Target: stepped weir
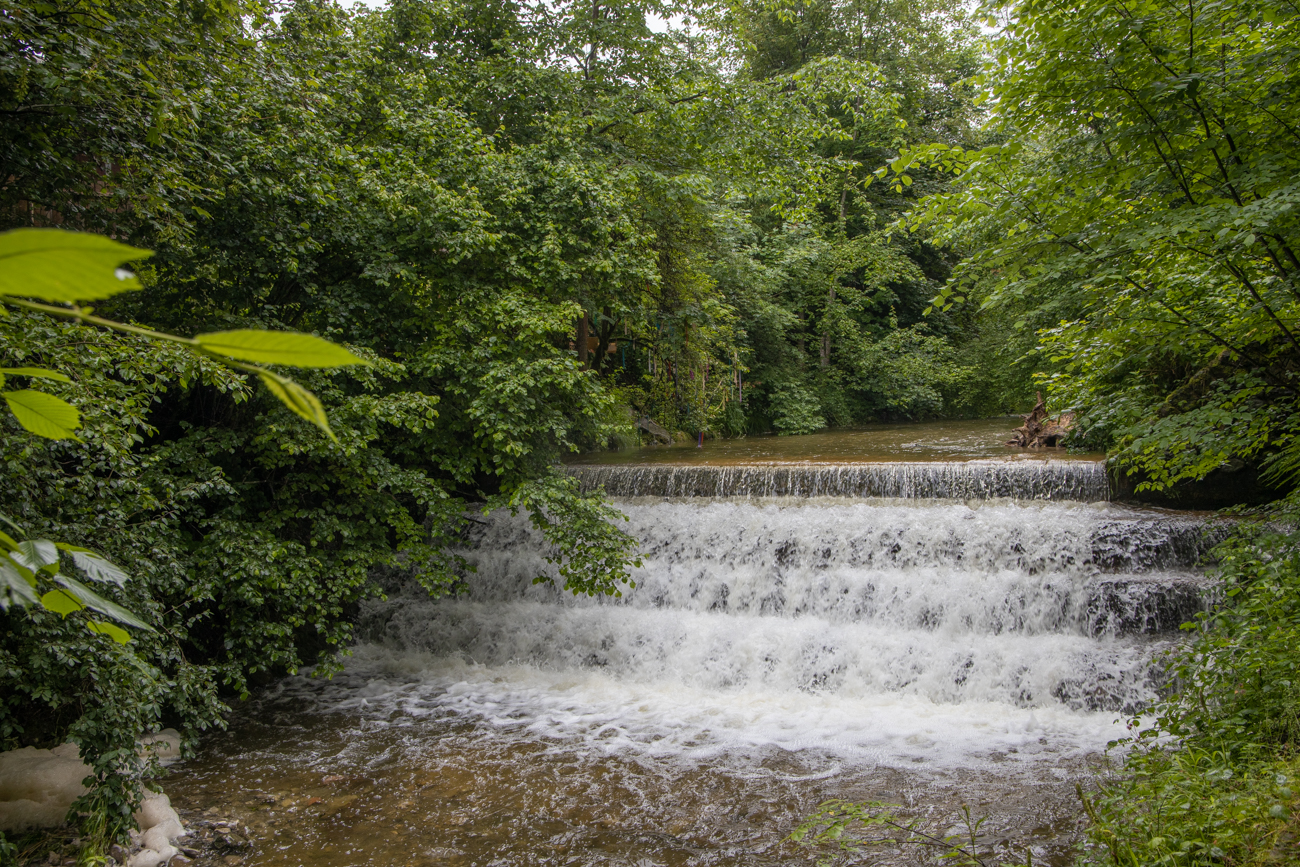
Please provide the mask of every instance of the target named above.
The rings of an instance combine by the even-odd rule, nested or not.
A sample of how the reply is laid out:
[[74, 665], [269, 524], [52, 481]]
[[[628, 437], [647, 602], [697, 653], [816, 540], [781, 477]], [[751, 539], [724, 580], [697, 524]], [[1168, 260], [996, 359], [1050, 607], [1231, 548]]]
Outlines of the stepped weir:
[[[823, 797], [908, 802], [918, 822], [980, 802], [987, 832], [1032, 848], [1039, 863], [1068, 865], [1077, 804], [1073, 785], [1124, 726], [1170, 686], [1159, 660], [1181, 640], [1178, 627], [1207, 605], [1206, 556], [1225, 529], [1204, 516], [1111, 503], [1103, 463], [1083, 460], [973, 460], [819, 464], [569, 467], [585, 489], [604, 488], [639, 547], [640, 561], [621, 597], [577, 597], [535, 578], [557, 578], [557, 552], [523, 514], [494, 513], [467, 526], [463, 591], [440, 599], [395, 578], [387, 599], [363, 604], [358, 627], [365, 638], [345, 671], [330, 681], [300, 678], [282, 683], [272, 705], [294, 725], [248, 763], [256, 779], [350, 774], [370, 811], [396, 790], [419, 827], [440, 828], [464, 863], [556, 863], [576, 864], [703, 863], [742, 866], [814, 862], [782, 839]], [[397, 837], [375, 833], [371, 858], [399, 862], [408, 856]], [[333, 734], [297, 734], [303, 706], [317, 709]], [[321, 840], [371, 821], [362, 810], [321, 826]], [[312, 863], [353, 863], [321, 847]], [[228, 774], [229, 755], [213, 758], [213, 775]], [[232, 754], [248, 757], [243, 741], [232, 741]], [[911, 863], [902, 854], [873, 863]]]
[[567, 469], [588, 490], [602, 488], [613, 497], [858, 497], [865, 498], [1070, 500], [1096, 502], [1109, 500], [1109, 485], [1103, 461], [1042, 461], [883, 462], [866, 464], [779, 466], [580, 466]]

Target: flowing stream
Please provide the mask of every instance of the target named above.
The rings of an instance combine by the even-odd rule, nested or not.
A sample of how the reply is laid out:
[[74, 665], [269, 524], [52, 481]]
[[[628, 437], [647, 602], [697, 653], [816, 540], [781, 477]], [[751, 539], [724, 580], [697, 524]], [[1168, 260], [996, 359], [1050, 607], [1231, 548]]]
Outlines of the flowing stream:
[[[886, 801], [935, 834], [952, 831], [963, 804], [985, 819], [979, 846], [1011, 857], [1031, 849], [1039, 863], [1068, 864], [1080, 813], [1074, 789], [1124, 729], [1122, 722], [1165, 687], [1156, 661], [1204, 602], [1200, 561], [1220, 531], [1205, 517], [1111, 504], [1100, 463], [1076, 460], [997, 462], [984, 458], [968, 462], [728, 467], [651, 465], [573, 468], [585, 485], [605, 484], [642, 547], [635, 588], [619, 598], [576, 598], [532, 579], [553, 572], [548, 548], [524, 518], [497, 513], [471, 527], [464, 554], [476, 569], [459, 597], [435, 600], [401, 586], [359, 615], [363, 640], [344, 672], [331, 680], [291, 677], [261, 695], [167, 781], [175, 802], [191, 810], [239, 811], [260, 836], [251, 864], [750, 865], [815, 863], [816, 856], [783, 838], [826, 797]], [[883, 847], [869, 863], [916, 863], [916, 852]]]

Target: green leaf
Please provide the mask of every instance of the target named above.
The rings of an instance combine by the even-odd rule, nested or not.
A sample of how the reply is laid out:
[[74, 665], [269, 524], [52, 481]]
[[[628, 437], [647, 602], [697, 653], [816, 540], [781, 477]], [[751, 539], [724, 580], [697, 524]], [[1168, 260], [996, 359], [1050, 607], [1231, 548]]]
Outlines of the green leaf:
[[335, 367], [368, 363], [342, 347], [316, 336], [299, 333], [244, 329], [196, 335], [196, 339], [202, 348], [214, 354], [249, 362], [265, 364], [277, 364], [301, 367]]
[[27, 376], [55, 380], [65, 382], [71, 382], [69, 377], [63, 373], [42, 368], [24, 367], [17, 368], [0, 368], [0, 374]]
[[42, 571], [56, 571], [59, 564], [58, 550], [55, 544], [47, 540], [29, 540], [18, 543], [18, 550], [11, 555], [19, 564], [35, 573]]
[[30, 432], [49, 439], [78, 439], [73, 431], [80, 426], [79, 413], [75, 407], [60, 398], [33, 390], [3, 391], [3, 397], [20, 424]]
[[318, 398], [311, 392], [290, 379], [266, 370], [259, 370], [258, 375], [269, 390], [292, 411], [317, 426], [337, 443], [337, 438], [329, 427], [327, 416]]
[[82, 610], [85, 606], [71, 594], [64, 590], [57, 589], [48, 592], [40, 597], [40, 602], [46, 609], [65, 616], [76, 611]]
[[21, 367], [19, 368], [0, 368], [0, 387], [4, 384], [6, 376], [25, 376], [67, 382], [71, 381], [69, 377], [62, 373], [41, 368]]
[[48, 301], [71, 303], [105, 298], [141, 287], [133, 275], [118, 268], [123, 263], [152, 256], [152, 251], [131, 247], [98, 235], [52, 229], [18, 229], [0, 234], [0, 295], [33, 297]]
[[7, 515], [3, 513], [0, 513], [0, 523], [5, 524], [21, 536], [25, 535], [25, 531]]
[[129, 577], [127, 573], [110, 561], [98, 554], [87, 549], [58, 542], [57, 547], [61, 550], [69, 553], [74, 563], [86, 573], [90, 578], [107, 583], [112, 583], [121, 587]]
[[124, 630], [108, 622], [91, 620], [86, 625], [90, 631], [106, 635], [110, 637], [120, 644], [125, 645], [131, 641], [131, 635]]
[[12, 603], [23, 607], [36, 604], [39, 600], [34, 588], [34, 579], [29, 579], [8, 556], [2, 556], [0, 560], [0, 611], [7, 611]]
[[105, 614], [122, 623], [152, 632], [153, 628], [123, 607], [100, 596], [78, 581], [61, 573], [53, 575], [53, 580], [62, 586], [73, 596], [87, 607]]

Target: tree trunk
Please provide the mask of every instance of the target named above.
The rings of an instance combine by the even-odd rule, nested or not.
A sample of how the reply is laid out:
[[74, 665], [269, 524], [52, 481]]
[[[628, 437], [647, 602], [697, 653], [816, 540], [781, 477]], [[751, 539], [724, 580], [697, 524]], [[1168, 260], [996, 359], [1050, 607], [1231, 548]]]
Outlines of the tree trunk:
[[610, 307], [603, 307], [600, 322], [597, 329], [598, 343], [593, 366], [598, 372], [603, 372], [610, 362], [608, 351], [615, 328], [615, 323], [612, 319]]
[[575, 347], [577, 351], [577, 356], [580, 363], [585, 366], [588, 360], [588, 350], [589, 332], [587, 315], [584, 313], [577, 321]]

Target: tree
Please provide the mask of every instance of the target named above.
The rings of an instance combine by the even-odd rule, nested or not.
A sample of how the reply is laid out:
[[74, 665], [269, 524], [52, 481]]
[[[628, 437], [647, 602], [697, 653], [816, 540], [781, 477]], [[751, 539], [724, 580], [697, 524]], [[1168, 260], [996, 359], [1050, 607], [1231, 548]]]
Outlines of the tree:
[[1001, 143], [971, 152], [940, 145], [916, 150], [895, 172], [921, 162], [962, 173], [956, 191], [927, 200], [915, 221], [970, 252], [939, 299], [939, 308], [972, 292], [988, 307], [1025, 308], [1042, 323], [1041, 338], [1056, 367], [1046, 381], [1060, 407], [1074, 406], [1090, 441], [1118, 445], [1117, 459], [1158, 489], [1202, 476], [1234, 459], [1262, 460], [1275, 479], [1290, 477], [1300, 465], [1294, 380], [1300, 349], [1294, 322], [1300, 312], [1297, 131], [1297, 10], [1282, 3], [1179, 4], [1143, 2], [1092, 2], [1065, 7], [1035, 2], [988, 6], [1006, 22], [995, 44], [998, 59], [986, 75]]

